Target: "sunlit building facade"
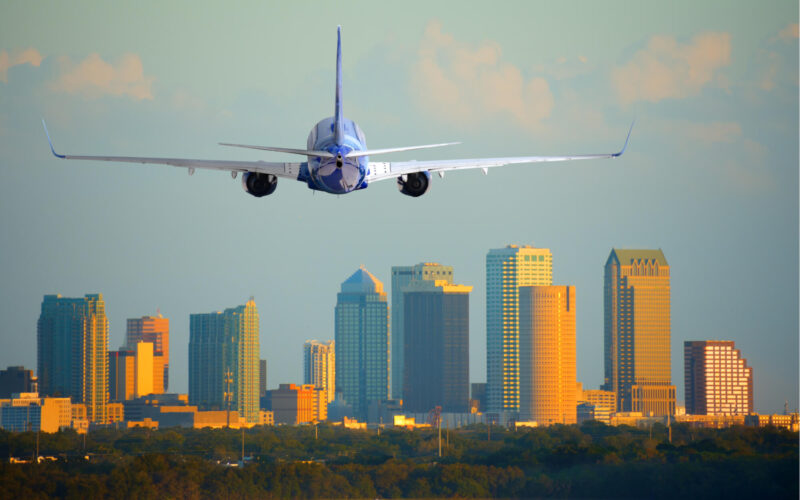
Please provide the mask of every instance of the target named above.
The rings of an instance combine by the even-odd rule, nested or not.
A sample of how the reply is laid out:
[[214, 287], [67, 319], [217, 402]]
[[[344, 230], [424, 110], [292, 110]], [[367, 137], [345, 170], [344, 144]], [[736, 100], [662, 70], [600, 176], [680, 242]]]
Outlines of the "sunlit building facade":
[[335, 394], [335, 341], [327, 341], [323, 342], [315, 340], [309, 340], [304, 343], [303, 351], [304, 367], [304, 384], [310, 384], [326, 392], [327, 401], [333, 401]]
[[404, 296], [403, 289], [413, 281], [444, 281], [448, 283], [453, 283], [453, 267], [430, 262], [408, 266], [392, 266], [391, 271], [391, 339], [391, 358], [390, 363], [391, 375], [391, 397], [396, 399], [403, 398], [404, 368]]
[[541, 425], [576, 423], [577, 388], [576, 379], [576, 331], [575, 286], [525, 286], [519, 288], [520, 421], [534, 421]]
[[389, 322], [387, 297], [382, 283], [362, 266], [341, 285], [341, 290], [337, 295], [337, 303], [335, 309], [335, 353], [336, 371], [335, 378], [337, 398], [340, 393], [346, 403], [351, 406], [357, 418], [365, 421], [370, 403], [388, 399], [388, 382]]
[[491, 412], [518, 412], [520, 403], [519, 324], [519, 288], [523, 286], [552, 286], [552, 255], [549, 249], [522, 245], [509, 245], [504, 248], [490, 250], [486, 258], [486, 270], [487, 310], [486, 314], [487, 342], [487, 410]]
[[404, 341], [405, 356], [403, 410], [410, 412], [428, 412], [439, 405], [444, 412], [469, 413], [469, 294], [472, 290], [471, 286], [453, 284], [445, 280], [414, 280], [404, 287], [404, 311], [394, 311], [394, 315], [404, 314], [405, 334]]
[[661, 250], [634, 250], [612, 249], [605, 266], [604, 293], [605, 304], [604, 337], [605, 382], [602, 388], [616, 393], [618, 412], [640, 412], [645, 416], [671, 415], [675, 413], [675, 388], [671, 381], [671, 360], [670, 347], [671, 329], [670, 306], [670, 268]]
[[155, 363], [154, 369], [161, 369], [161, 375], [154, 373], [154, 380], [163, 380], [161, 384], [156, 383], [156, 386], [163, 386], [161, 390], [155, 393], [162, 393], [167, 391], [169, 384], [169, 319], [159, 314], [156, 316], [146, 316], [139, 318], [127, 319], [126, 345], [129, 350], [134, 350], [137, 343], [142, 342], [149, 342], [153, 344], [154, 351], [153, 355], [161, 359]]
[[42, 394], [68, 396], [75, 402], [85, 403], [87, 410], [87, 417], [90, 422], [107, 423], [106, 407], [108, 400], [108, 341], [109, 329], [102, 294], [90, 294], [80, 298], [63, 298], [59, 295], [44, 295], [37, 327], [37, 369], [39, 376], [39, 389]]
[[244, 305], [209, 314], [191, 314], [190, 319], [189, 367], [189, 403], [208, 410], [237, 410], [246, 422], [256, 424], [259, 420], [259, 380], [260, 376], [259, 361], [259, 317], [255, 302], [251, 299]]
[[733, 341], [709, 340], [711, 341], [684, 341], [684, 370], [686, 409], [687, 414], [696, 415], [746, 415], [753, 412], [753, 369], [747, 365], [747, 361], [736, 348]]

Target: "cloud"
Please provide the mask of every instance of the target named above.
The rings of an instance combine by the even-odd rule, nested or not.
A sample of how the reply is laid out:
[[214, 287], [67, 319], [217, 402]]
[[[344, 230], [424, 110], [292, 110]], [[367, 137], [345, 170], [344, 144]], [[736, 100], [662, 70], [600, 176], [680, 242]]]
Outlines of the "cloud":
[[82, 94], [87, 97], [98, 97], [102, 95], [127, 96], [137, 100], [148, 99], [153, 99], [151, 87], [155, 77], [143, 75], [143, 67], [140, 57], [134, 54], [125, 54], [114, 64], [110, 64], [104, 61], [98, 54], [94, 53], [76, 65], [68, 58], [64, 57], [59, 60], [62, 70], [60, 77], [51, 84], [51, 89], [58, 92]]
[[799, 38], [800, 31], [798, 23], [794, 23], [788, 25], [778, 33], [779, 38], [785, 41], [791, 41]]
[[412, 86], [424, 109], [443, 120], [456, 124], [474, 124], [488, 117], [505, 114], [511, 115], [519, 124], [536, 129], [542, 120], [550, 116], [555, 102], [547, 81], [540, 77], [524, 78], [519, 68], [509, 63], [501, 62], [501, 47], [495, 42], [486, 42], [475, 48], [457, 40], [452, 35], [443, 33], [439, 22], [430, 22], [427, 27], [419, 49], [418, 59], [413, 68]]
[[666, 99], [680, 99], [698, 95], [703, 88], [710, 85], [725, 86], [724, 81], [717, 71], [730, 64], [731, 52], [730, 34], [709, 32], [695, 36], [690, 43], [680, 44], [671, 36], [654, 36], [650, 39], [646, 48], [637, 52], [628, 63], [612, 71], [612, 82], [618, 93], [620, 101], [624, 104], [640, 101], [657, 102]]
[[30, 64], [37, 67], [40, 65], [43, 58], [39, 52], [33, 48], [29, 48], [22, 50], [17, 50], [10, 54], [4, 50], [0, 53], [0, 81], [8, 83], [8, 69], [14, 66], [25, 64]]

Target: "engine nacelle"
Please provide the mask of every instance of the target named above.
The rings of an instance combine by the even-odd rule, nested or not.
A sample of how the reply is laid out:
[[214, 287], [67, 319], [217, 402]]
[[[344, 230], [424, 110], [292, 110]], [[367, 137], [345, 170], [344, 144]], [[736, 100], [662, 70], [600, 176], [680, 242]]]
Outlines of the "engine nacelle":
[[397, 180], [398, 188], [402, 194], [414, 197], [418, 197], [426, 193], [429, 189], [431, 176], [429, 172], [426, 171], [422, 172], [418, 172], [400, 176]]
[[261, 197], [272, 194], [275, 190], [277, 186], [277, 177], [273, 175], [269, 174], [250, 172], [246, 172], [242, 177], [242, 185], [244, 190], [249, 194], [256, 197]]

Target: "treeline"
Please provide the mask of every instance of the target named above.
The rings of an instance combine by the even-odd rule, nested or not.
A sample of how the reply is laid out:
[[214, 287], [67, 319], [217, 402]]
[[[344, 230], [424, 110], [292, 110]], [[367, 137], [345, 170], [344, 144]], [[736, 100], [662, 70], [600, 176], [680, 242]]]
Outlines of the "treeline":
[[[253, 429], [245, 431], [245, 455], [254, 459], [243, 468], [224, 467], [216, 461], [239, 460], [243, 433], [233, 430], [107, 430], [90, 433], [83, 449], [83, 438], [71, 432], [39, 435], [40, 454], [59, 458], [37, 464], [0, 464], [0, 498], [218, 498], [291, 497], [312, 498], [419, 497], [613, 497], [798, 498], [798, 434], [771, 428], [692, 429], [683, 425], [673, 426], [670, 445], [666, 428], [638, 429], [593, 423], [580, 426], [557, 426], [515, 432], [494, 428], [479, 426], [443, 433], [443, 457], [438, 457], [438, 438], [433, 431], [351, 431], [320, 425], [317, 435], [310, 427], [284, 427]], [[15, 434], [0, 432], [0, 454], [27, 457], [36, 437], [31, 433]]]

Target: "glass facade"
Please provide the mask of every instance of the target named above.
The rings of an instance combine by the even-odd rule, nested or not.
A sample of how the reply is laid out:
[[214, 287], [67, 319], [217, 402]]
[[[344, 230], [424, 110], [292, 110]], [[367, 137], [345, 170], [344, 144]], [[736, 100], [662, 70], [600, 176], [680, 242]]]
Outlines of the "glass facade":
[[389, 344], [388, 309], [387, 297], [381, 282], [362, 267], [341, 284], [341, 290], [337, 295], [337, 303], [335, 309], [335, 378], [337, 398], [339, 393], [352, 408], [356, 417], [365, 421], [370, 403], [388, 399], [389, 368], [388, 363]]
[[487, 323], [487, 408], [488, 412], [518, 412], [520, 402], [519, 381], [519, 286], [552, 286], [552, 255], [549, 249], [515, 245], [509, 245], [504, 248], [490, 250], [486, 257]]

